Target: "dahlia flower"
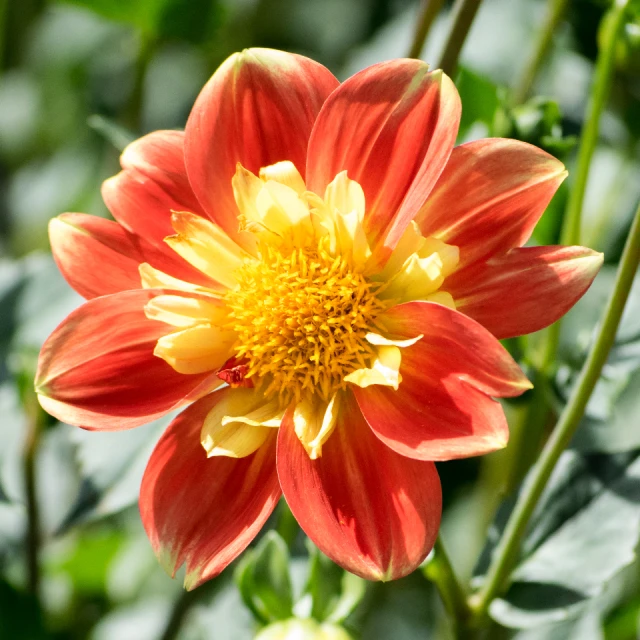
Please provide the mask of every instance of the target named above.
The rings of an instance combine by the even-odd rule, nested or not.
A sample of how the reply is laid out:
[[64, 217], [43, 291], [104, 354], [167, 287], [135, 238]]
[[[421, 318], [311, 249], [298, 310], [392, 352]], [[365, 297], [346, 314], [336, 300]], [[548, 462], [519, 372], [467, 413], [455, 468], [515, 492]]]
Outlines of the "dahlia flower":
[[122, 153], [122, 172], [105, 182], [102, 195], [116, 222], [72, 212], [51, 220], [50, 233], [54, 256], [64, 276], [88, 301], [61, 323], [42, 348], [35, 386], [44, 409], [62, 421], [88, 429], [129, 429], [190, 404], [170, 425], [152, 453], [141, 487], [139, 510], [154, 550], [171, 575], [186, 563], [186, 587], [192, 588], [219, 573], [253, 540], [283, 494], [303, 530], [324, 553], [347, 570], [369, 579], [395, 579], [415, 570], [432, 548], [441, 518], [441, 489], [434, 462], [483, 454], [506, 446], [509, 430], [498, 398], [519, 395], [531, 385], [499, 340], [539, 330], [562, 316], [588, 288], [602, 261], [601, 255], [582, 247], [522, 247], [567, 171], [557, 159], [530, 145], [513, 140], [484, 139], [454, 147], [462, 105], [451, 79], [418, 60], [397, 60], [374, 65], [340, 84], [325, 67], [299, 55], [254, 48], [230, 57], [214, 74], [197, 99], [184, 131], [156, 131], [134, 142]]

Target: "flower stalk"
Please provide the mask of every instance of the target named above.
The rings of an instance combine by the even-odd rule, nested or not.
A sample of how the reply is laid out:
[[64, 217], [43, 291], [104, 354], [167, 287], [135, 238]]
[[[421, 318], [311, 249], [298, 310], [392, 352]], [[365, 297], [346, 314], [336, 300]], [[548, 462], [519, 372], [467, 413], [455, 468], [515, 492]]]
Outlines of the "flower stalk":
[[407, 57], [412, 58], [420, 58], [421, 53], [431, 28], [443, 4], [443, 0], [422, 0], [413, 41], [409, 50]]
[[450, 30], [446, 42], [438, 67], [442, 69], [448, 76], [453, 76], [457, 68], [458, 60], [463, 46], [481, 2], [481, 0], [457, 0], [452, 10], [452, 20]]
[[520, 495], [495, 553], [481, 590], [470, 598], [469, 604], [476, 619], [483, 619], [492, 600], [504, 590], [515, 561], [528, 524], [537, 503], [561, 454], [575, 433], [615, 340], [616, 334], [635, 274], [640, 264], [640, 209], [639, 205], [626, 242], [614, 288], [594, 343], [576, 384], [553, 432]]
[[541, 30], [540, 30], [533, 54], [528, 61], [523, 73], [514, 91], [513, 98], [513, 103], [517, 105], [525, 102], [530, 92], [534, 82], [546, 58], [551, 46], [553, 36], [566, 11], [568, 0], [549, 0], [547, 11]]
[[468, 621], [471, 612], [467, 603], [465, 592], [455, 573], [452, 563], [442, 541], [443, 536], [439, 535], [435, 542], [433, 559], [423, 568], [424, 576], [435, 585], [440, 595], [455, 632], [457, 637]]

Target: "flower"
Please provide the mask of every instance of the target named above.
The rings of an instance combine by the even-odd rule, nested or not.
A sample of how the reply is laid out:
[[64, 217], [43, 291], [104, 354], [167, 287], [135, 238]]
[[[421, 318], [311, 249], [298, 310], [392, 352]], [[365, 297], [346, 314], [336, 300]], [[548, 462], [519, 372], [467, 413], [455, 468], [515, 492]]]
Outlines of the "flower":
[[230, 57], [203, 88], [183, 132], [159, 131], [135, 141], [122, 153], [122, 172], [104, 183], [103, 196], [116, 221], [68, 213], [51, 221], [51, 242], [57, 263], [71, 285], [88, 300], [55, 330], [43, 347], [35, 385], [43, 408], [61, 420], [89, 429], [117, 430], [134, 427], [190, 404], [170, 425], [152, 453], [141, 487], [140, 511], [153, 548], [170, 574], [186, 563], [186, 587], [192, 588], [217, 574], [251, 542], [283, 494], [301, 527], [324, 553], [351, 572], [370, 579], [396, 579], [414, 570], [433, 546], [441, 516], [441, 489], [434, 462], [482, 454], [506, 446], [509, 429], [497, 398], [519, 395], [531, 385], [498, 339], [540, 330], [564, 314], [589, 287], [603, 256], [583, 247], [522, 247], [567, 171], [559, 161], [533, 146], [513, 140], [486, 139], [455, 146], [461, 103], [451, 79], [416, 59], [377, 63], [340, 84], [324, 67], [302, 56], [256, 48]]

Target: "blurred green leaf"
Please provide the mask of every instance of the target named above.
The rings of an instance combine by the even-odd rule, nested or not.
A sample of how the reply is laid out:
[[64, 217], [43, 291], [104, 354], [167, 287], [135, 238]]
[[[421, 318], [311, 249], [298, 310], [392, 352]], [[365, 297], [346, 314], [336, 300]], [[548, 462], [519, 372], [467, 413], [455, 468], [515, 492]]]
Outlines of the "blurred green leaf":
[[334, 625], [325, 623], [321, 624], [311, 619], [294, 619], [273, 623], [264, 628], [256, 635], [255, 640], [351, 640], [351, 636], [341, 627]]
[[260, 622], [267, 622], [278, 620], [283, 620], [291, 617], [293, 605], [292, 587], [289, 572], [289, 554], [286, 544], [276, 531], [268, 531], [255, 548], [245, 552], [241, 562], [236, 571], [236, 580], [244, 601]]
[[464, 137], [474, 123], [480, 122], [489, 127], [493, 124], [496, 111], [500, 104], [497, 87], [490, 79], [475, 72], [466, 67], [459, 69], [456, 85], [462, 102], [462, 112], [459, 133], [459, 137]]
[[312, 599], [311, 616], [318, 621], [343, 622], [354, 610], [366, 595], [366, 581], [344, 570], [319, 551], [312, 542], [308, 540], [309, 558], [309, 575], [304, 591]]

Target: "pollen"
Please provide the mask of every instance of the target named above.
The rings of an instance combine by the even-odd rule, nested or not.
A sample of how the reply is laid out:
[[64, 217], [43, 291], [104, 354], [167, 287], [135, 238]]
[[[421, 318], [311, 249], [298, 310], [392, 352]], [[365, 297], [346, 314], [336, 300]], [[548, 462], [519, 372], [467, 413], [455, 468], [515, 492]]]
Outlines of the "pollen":
[[238, 337], [235, 347], [236, 358], [248, 366], [246, 376], [269, 397], [278, 396], [282, 406], [316, 395], [327, 401], [339, 389], [345, 387], [344, 377], [355, 370], [368, 367], [375, 353], [373, 347], [365, 338], [366, 334], [377, 329], [376, 318], [387, 306], [377, 298], [382, 285], [370, 281], [354, 267], [350, 259], [342, 255], [330, 255], [322, 238], [317, 245], [285, 251], [266, 244], [260, 248], [260, 261], [248, 261], [234, 273], [240, 286], [226, 294], [230, 325]]

